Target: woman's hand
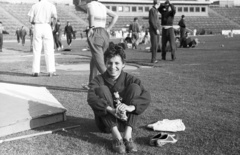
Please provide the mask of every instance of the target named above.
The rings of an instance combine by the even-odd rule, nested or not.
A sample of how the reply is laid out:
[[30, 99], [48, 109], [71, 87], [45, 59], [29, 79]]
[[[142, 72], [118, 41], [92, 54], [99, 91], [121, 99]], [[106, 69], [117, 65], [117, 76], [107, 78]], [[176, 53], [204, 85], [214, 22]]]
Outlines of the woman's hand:
[[105, 109], [107, 109], [107, 111], [114, 115], [116, 113], [116, 109], [113, 108], [109, 106]]
[[92, 35], [93, 33], [93, 29], [91, 27], [88, 31], [87, 35], [88, 37]]
[[123, 103], [121, 103], [118, 105], [118, 109], [123, 112], [127, 111], [125, 112], [131, 112], [135, 110], [135, 106], [131, 105], [127, 105]]

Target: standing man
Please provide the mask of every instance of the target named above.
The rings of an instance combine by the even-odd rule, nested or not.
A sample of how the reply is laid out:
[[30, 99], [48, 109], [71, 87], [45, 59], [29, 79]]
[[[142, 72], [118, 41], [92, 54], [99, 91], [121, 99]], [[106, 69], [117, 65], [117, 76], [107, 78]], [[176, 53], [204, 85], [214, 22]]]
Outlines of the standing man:
[[61, 42], [61, 33], [62, 35], [61, 28], [61, 24], [59, 19], [58, 19], [56, 24], [55, 25], [54, 32], [53, 30], [54, 38], [57, 50], [59, 50], [63, 49], [63, 46]]
[[176, 59], [175, 52], [176, 48], [175, 41], [175, 37], [173, 25], [174, 18], [176, 11], [174, 5], [170, 3], [170, 0], [166, 0], [165, 3], [161, 4], [158, 10], [161, 14], [162, 34], [162, 59], [165, 60], [166, 60], [166, 46], [168, 41], [169, 41], [171, 50], [171, 57], [173, 61]]
[[20, 29], [18, 27], [15, 34], [17, 37], [17, 41], [19, 45], [20, 42]]
[[139, 26], [138, 19], [136, 16], [134, 19], [134, 22], [130, 24], [129, 31], [129, 33], [132, 33], [132, 48], [135, 49], [133, 48], [137, 49], [138, 42], [140, 30]]
[[34, 25], [32, 23], [31, 26], [29, 30], [30, 44], [30, 52], [33, 52], [33, 29]]
[[180, 47], [182, 47], [182, 43], [186, 33], [186, 26], [185, 21], [185, 17], [183, 14], [179, 22], [178, 23], [179, 27], [180, 25]]
[[0, 20], [0, 52], [2, 52], [3, 39], [3, 35], [4, 27], [2, 26], [2, 22]]
[[158, 61], [156, 60], [156, 56], [159, 44], [160, 34], [160, 22], [158, 14], [158, 12], [157, 8], [158, 8], [160, 4], [160, 0], [153, 0], [153, 7], [150, 9], [149, 14], [149, 29], [151, 45], [151, 52], [152, 54], [151, 63], [157, 63]]
[[66, 24], [64, 31], [64, 35], [66, 35], [67, 42], [68, 46], [71, 46], [72, 41], [73, 29], [70, 23], [71, 22], [67, 22], [67, 26]]
[[22, 41], [22, 46], [26, 45], [25, 44], [25, 38], [27, 34], [27, 32], [25, 28], [24, 27], [23, 25], [20, 32]]
[[45, 59], [47, 68], [48, 76], [51, 77], [56, 75], [55, 61], [54, 52], [54, 44], [51, 26], [50, 24], [51, 22], [51, 18], [55, 19], [54, 20], [54, 22], [57, 18], [57, 14], [56, 7], [51, 3], [47, 1], [49, 0], [38, 0], [40, 1], [35, 4], [34, 4], [28, 13], [28, 16], [30, 16], [29, 20], [33, 25], [34, 23], [33, 44], [33, 69], [32, 67], [33, 76], [35, 77], [39, 76], [40, 70], [40, 64], [41, 54], [42, 48], [43, 48], [45, 55]]
[[[101, 74], [105, 72], [106, 71], [106, 67], [104, 63], [104, 59], [103, 57], [105, 52], [109, 45], [110, 33], [110, 31], [116, 22], [118, 18], [118, 15], [112, 11], [106, 8], [106, 6], [99, 2], [95, 0], [87, 0], [87, 9], [89, 24], [89, 29], [87, 35], [87, 39], [89, 47], [91, 51], [92, 57], [90, 63], [90, 67], [89, 84], [93, 78], [100, 72]], [[112, 17], [108, 27], [106, 27], [107, 17], [107, 15], [111, 17]], [[84, 89], [89, 89], [88, 84], [82, 87], [86, 88]]]

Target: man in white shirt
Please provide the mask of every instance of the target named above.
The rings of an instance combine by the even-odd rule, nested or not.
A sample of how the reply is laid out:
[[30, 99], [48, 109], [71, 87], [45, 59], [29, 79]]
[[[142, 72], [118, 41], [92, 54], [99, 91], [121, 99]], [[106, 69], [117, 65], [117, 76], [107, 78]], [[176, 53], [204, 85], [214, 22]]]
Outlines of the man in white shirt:
[[[99, 71], [102, 75], [106, 70], [106, 67], [105, 67], [103, 55], [109, 45], [109, 39], [110, 39], [109, 35], [110, 29], [114, 26], [119, 16], [112, 11], [106, 8], [106, 6], [101, 3], [96, 1], [97, 0], [87, 0], [87, 9], [89, 24], [89, 29], [87, 34], [87, 38], [88, 44], [92, 54], [92, 56], [90, 64], [90, 70], [89, 83], [98, 73]], [[111, 17], [113, 18], [107, 28], [104, 27], [106, 27], [107, 15]], [[83, 87], [87, 89], [88, 89], [88, 85], [87, 85]]]
[[51, 3], [47, 1], [49, 0], [39, 0], [39, 2], [33, 5], [29, 12], [28, 11], [29, 20], [33, 25], [34, 23], [33, 38], [33, 61], [32, 72], [34, 77], [35, 77], [39, 76], [40, 70], [40, 66], [41, 54], [42, 48], [43, 48], [45, 55], [45, 59], [47, 68], [48, 76], [51, 77], [56, 75], [55, 61], [54, 52], [54, 43], [51, 25], [50, 25], [52, 17], [53, 18], [55, 22], [57, 18], [57, 14], [56, 7]]

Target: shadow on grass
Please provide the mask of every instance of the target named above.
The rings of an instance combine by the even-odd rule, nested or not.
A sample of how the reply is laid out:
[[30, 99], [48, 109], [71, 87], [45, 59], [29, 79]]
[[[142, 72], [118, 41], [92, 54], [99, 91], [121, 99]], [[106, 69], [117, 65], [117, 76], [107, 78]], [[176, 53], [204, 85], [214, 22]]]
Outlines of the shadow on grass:
[[8, 50], [12, 50], [17, 51], [23, 53], [33, 53], [29, 51], [31, 50], [25, 50], [17, 48], [5, 48]]
[[79, 125], [78, 127], [70, 129], [68, 129], [64, 131], [60, 131], [56, 132], [57, 134], [62, 136], [72, 138], [70, 137], [79, 139], [84, 142], [93, 144], [94, 145], [104, 147], [109, 150], [113, 151], [111, 145], [111, 140], [107, 139], [105, 135], [105, 133], [102, 133], [100, 132], [95, 124], [95, 119], [77, 117], [71, 116], [67, 116], [67, 121], [53, 124], [52, 125], [48, 125], [46, 126], [33, 129], [33, 130], [41, 132], [63, 128], [72, 127], [70, 126], [75, 126]]
[[29, 83], [17, 82], [2, 80], [0, 80], [0, 82], [12, 84], [16, 84], [29, 86], [44, 87], [45, 87], [50, 90], [58, 90], [62, 91], [77, 92], [86, 92], [88, 91], [82, 88], [75, 88], [65, 87], [55, 86], [47, 85], [33, 84]]
[[3, 75], [17, 76], [27, 77], [28, 75], [28, 77], [32, 75], [24, 73], [15, 72], [1, 71], [0, 70], [0, 74]]

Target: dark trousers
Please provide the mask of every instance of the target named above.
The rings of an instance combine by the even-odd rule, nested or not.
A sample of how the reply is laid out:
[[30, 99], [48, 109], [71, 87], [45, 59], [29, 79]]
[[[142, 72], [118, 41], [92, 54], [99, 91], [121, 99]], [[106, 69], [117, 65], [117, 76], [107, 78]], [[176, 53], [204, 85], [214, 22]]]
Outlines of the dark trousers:
[[2, 52], [3, 40], [3, 35], [4, 34], [0, 33], [0, 52]]
[[[137, 121], [138, 115], [137, 115], [133, 113], [128, 113], [127, 111], [127, 117], [128, 117], [127, 121], [122, 121], [118, 119], [113, 115], [109, 113], [103, 116], [99, 116], [95, 115], [95, 120], [96, 124], [100, 130], [100, 131], [109, 133], [113, 127], [117, 126], [120, 132], [122, 132], [124, 131], [126, 126], [129, 126], [133, 128], [134, 130]], [[121, 97], [124, 99], [121, 101], [127, 105], [131, 105], [131, 101], [135, 96], [139, 96], [141, 93], [141, 87], [136, 84], [132, 84], [127, 87], [125, 92], [124, 93]], [[114, 105], [113, 101], [112, 94], [107, 86], [101, 86], [97, 88], [96, 87], [95, 92], [99, 97], [108, 101], [109, 106], [115, 108]]]
[[151, 51], [152, 55], [151, 62], [154, 62], [156, 59], [156, 57], [158, 49], [160, 42], [159, 43], [160, 36], [154, 32], [152, 31], [150, 31], [150, 35], [151, 47]]
[[20, 37], [21, 36], [17, 35], [17, 42], [20, 43]]
[[22, 45], [26, 44], [25, 43], [25, 36], [22, 36]]
[[72, 34], [71, 33], [67, 33], [66, 35], [67, 39], [67, 43], [69, 46], [72, 42]]
[[58, 48], [60, 47], [61, 48], [62, 47], [61, 38], [61, 34], [54, 34], [54, 41], [57, 49]]
[[166, 47], [168, 40], [169, 42], [169, 43], [171, 51], [172, 60], [176, 59], [175, 52], [176, 48], [175, 39], [174, 29], [173, 28], [165, 29], [163, 27], [162, 32], [162, 59], [165, 60], [166, 58]]
[[180, 31], [180, 47], [182, 47], [182, 43], [184, 38], [185, 38], [186, 34], [185, 35], [186, 31], [186, 28], [182, 28], [181, 26]]
[[95, 28], [93, 34], [87, 38], [88, 44], [91, 51], [92, 57], [90, 63], [90, 68], [89, 83], [90, 83], [92, 79], [96, 76], [97, 76], [98, 72], [102, 74], [103, 73], [106, 71], [106, 67], [104, 61], [104, 53], [107, 49], [109, 45], [109, 35], [107, 31], [103, 28]]
[[134, 48], [137, 49], [139, 36], [138, 32], [132, 32], [132, 46], [133, 50]]
[[33, 35], [30, 35], [30, 52], [33, 52]]

